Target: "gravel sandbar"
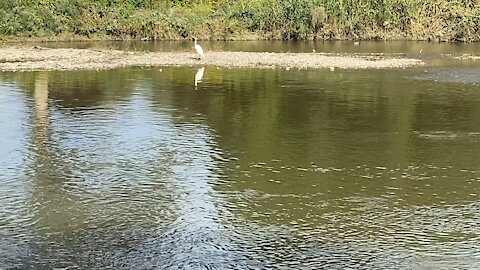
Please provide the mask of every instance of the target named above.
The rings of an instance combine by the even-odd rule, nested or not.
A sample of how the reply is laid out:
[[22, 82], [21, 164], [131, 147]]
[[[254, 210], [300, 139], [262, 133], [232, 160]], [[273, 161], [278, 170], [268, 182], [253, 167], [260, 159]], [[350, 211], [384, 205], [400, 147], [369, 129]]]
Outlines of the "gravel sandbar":
[[131, 66], [188, 66], [209, 65], [221, 67], [250, 68], [296, 68], [300, 69], [313, 68], [373, 69], [386, 68], [403, 68], [424, 64], [420, 59], [405, 58], [400, 55], [366, 54], [337, 54], [311, 53], [273, 53], [251, 52], [223, 52], [213, 51], [205, 53], [205, 58], [199, 60], [194, 52], [148, 52], [101, 49], [54, 49], [38, 47], [29, 48], [16, 46], [0, 48], [0, 71], [55, 70], [96, 69], [110, 69]]

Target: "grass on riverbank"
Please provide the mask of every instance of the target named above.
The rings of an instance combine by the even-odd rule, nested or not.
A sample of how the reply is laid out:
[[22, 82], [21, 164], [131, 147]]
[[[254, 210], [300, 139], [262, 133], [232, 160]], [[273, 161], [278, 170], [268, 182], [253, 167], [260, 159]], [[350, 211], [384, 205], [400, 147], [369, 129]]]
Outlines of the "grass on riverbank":
[[70, 39], [95, 38], [106, 39], [182, 39], [194, 34], [204, 39], [342, 39], [428, 39], [448, 41], [480, 41], [480, 5], [477, 0], [340, 0], [190, 0], [184, 1], [144, 0], [5, 0], [0, 2], [0, 36], [10, 38]]

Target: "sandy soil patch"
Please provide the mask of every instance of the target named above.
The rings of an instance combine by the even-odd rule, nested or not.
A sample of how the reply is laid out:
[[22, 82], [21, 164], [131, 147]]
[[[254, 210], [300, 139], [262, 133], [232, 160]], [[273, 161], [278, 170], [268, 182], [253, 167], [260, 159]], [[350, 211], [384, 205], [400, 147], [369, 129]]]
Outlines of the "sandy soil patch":
[[181, 52], [146, 52], [113, 50], [71, 49], [52, 49], [36, 47], [31, 48], [21, 47], [5, 47], [0, 49], [0, 70], [5, 71], [51, 70], [100, 69], [110, 69], [131, 66], [188, 66], [209, 65], [221, 67], [260, 68], [296, 68], [300, 69], [311, 68], [332, 68], [355, 69], [404, 68], [423, 64], [422, 60], [405, 58], [400, 55], [387, 56], [382, 54], [349, 54], [339, 55], [316, 53], [270, 53], [248, 52], [205, 52], [205, 58], [199, 60], [195, 53]]

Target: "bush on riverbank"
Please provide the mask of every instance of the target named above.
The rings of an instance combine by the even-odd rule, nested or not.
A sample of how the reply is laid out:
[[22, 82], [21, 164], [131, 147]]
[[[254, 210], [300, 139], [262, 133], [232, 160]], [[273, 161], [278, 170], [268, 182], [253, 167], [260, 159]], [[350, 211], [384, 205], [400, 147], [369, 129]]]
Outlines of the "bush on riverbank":
[[261, 38], [288, 39], [422, 39], [461, 41], [480, 41], [480, 5], [478, 0], [352, 0], [191, 0], [184, 1], [144, 0], [4, 0], [0, 4], [0, 35], [12, 37], [30, 37], [49, 38], [53, 37], [143, 39], [175, 39], [184, 38], [194, 35], [211, 39], [238, 39]]

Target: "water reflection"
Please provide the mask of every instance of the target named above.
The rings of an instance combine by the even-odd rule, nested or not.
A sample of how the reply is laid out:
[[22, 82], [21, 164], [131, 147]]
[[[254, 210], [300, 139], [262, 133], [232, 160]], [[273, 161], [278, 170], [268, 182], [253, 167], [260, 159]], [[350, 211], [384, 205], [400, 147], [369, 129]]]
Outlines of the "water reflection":
[[436, 68], [424, 69], [422, 73], [414, 76], [413, 78], [419, 80], [429, 80], [438, 82], [449, 83], [479, 84], [480, 84], [480, 67], [460, 68], [444, 68]]
[[[227, 249], [231, 245], [229, 236], [231, 232], [221, 222], [230, 215], [228, 210], [217, 209], [218, 205], [222, 203], [212, 186], [217, 184], [218, 179], [217, 164], [222, 152], [216, 147], [215, 142], [208, 128], [195, 124], [181, 124], [176, 127], [175, 143], [170, 162], [169, 169], [172, 175], [169, 180], [175, 187], [170, 196], [174, 197], [175, 220], [166, 226], [160, 227], [143, 243], [141, 247], [128, 255], [120, 263], [132, 267], [150, 268], [155, 267], [174, 269], [207, 268], [220, 269], [228, 265], [235, 266], [235, 252]], [[139, 265], [138, 257], [150, 257], [151, 259]]]
[[197, 90], [198, 83], [202, 82], [203, 77], [205, 69], [205, 67], [200, 67], [202, 68], [197, 69], [197, 71], [195, 75], [195, 80], [194, 82], [195, 86], [195, 90]]
[[[48, 119], [47, 120], [48, 114], [48, 75], [45, 73], [40, 73], [35, 80], [35, 84], [34, 95], [36, 118], [37, 120], [36, 125], [42, 126], [46, 126]], [[37, 137], [39, 136], [34, 136]]]
[[27, 103], [24, 96], [17, 92], [11, 90], [16, 88], [11, 84], [0, 84], [1, 99], [0, 110], [1, 143], [0, 152], [0, 260], [0, 267], [13, 267], [18, 266], [18, 257], [22, 257], [28, 255], [28, 247], [24, 241], [30, 238], [31, 234], [28, 228], [31, 221], [31, 216], [26, 205], [29, 195], [30, 188], [26, 176], [22, 177], [25, 173], [25, 161], [26, 146], [28, 143], [28, 132], [25, 127], [25, 123], [29, 122], [29, 111]]
[[478, 196], [480, 173], [478, 164], [480, 139], [478, 85], [454, 82], [446, 84], [429, 80], [411, 80], [420, 69], [362, 71], [215, 69], [209, 70], [208, 81], [199, 92], [192, 91], [191, 74], [196, 71], [195, 86], [201, 81], [204, 69], [185, 68], [127, 69], [106, 71], [3, 73], [0, 89], [0, 130], [5, 131], [0, 142], [0, 174], [0, 268], [84, 268], [147, 269], [224, 268], [397, 269], [441, 268], [445, 265], [461, 269], [478, 268], [479, 212]]
[[[415, 55], [427, 58], [436, 57], [442, 54], [480, 54], [480, 47], [475, 43], [434, 43], [422, 41], [363, 41], [358, 45], [351, 41], [227, 41], [203, 41], [202, 45], [205, 51], [242, 51], [265, 52], [304, 52], [309, 53], [315, 50], [315, 52], [336, 53], [403, 53], [413, 56]], [[91, 42], [58, 42], [35, 44], [31, 44], [42, 46], [60, 48], [110, 48], [126, 50], [173, 51], [191, 51], [191, 40], [183, 41], [152, 41], [148, 42], [136, 41], [107, 41], [101, 42], [97, 41]]]

